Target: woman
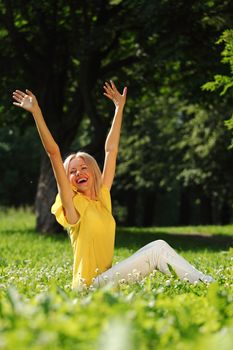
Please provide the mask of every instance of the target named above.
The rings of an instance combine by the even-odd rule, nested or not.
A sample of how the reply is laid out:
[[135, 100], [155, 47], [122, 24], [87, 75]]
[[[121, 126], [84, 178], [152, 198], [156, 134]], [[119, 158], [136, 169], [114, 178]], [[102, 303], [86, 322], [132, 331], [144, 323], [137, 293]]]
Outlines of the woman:
[[191, 265], [174, 251], [166, 242], [159, 240], [150, 243], [125, 260], [112, 267], [115, 233], [115, 222], [111, 213], [111, 205], [110, 190], [114, 179], [124, 105], [126, 101], [127, 90], [126, 86], [121, 95], [117, 89], [114, 83], [111, 81], [104, 84], [104, 95], [114, 102], [115, 112], [111, 127], [105, 142], [105, 159], [102, 174], [94, 158], [85, 152], [80, 152], [70, 155], [63, 163], [59, 148], [46, 125], [36, 98], [28, 89], [25, 93], [17, 89], [13, 94], [14, 104], [32, 113], [43, 145], [50, 159], [58, 189], [58, 194], [51, 211], [56, 217], [57, 221], [69, 232], [74, 253], [73, 276], [72, 288], [76, 289], [84, 285], [88, 286], [92, 284], [96, 286], [103, 285], [109, 281], [116, 284], [120, 280], [130, 281], [144, 277], [156, 269], [170, 275], [170, 265], [181, 279], [185, 278], [192, 283], [199, 280], [206, 282], [213, 282], [212, 276], [206, 276]]

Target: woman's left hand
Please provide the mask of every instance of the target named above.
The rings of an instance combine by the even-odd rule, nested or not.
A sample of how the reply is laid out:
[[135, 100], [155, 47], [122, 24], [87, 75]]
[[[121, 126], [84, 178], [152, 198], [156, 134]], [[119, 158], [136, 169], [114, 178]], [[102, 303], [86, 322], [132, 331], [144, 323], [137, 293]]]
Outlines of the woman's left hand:
[[105, 82], [104, 87], [103, 87], [105, 91], [104, 94], [107, 97], [111, 100], [112, 100], [115, 105], [115, 107], [124, 107], [126, 101], [127, 91], [127, 87], [124, 87], [122, 96], [120, 93], [117, 89], [113, 81], [111, 79], [110, 82], [111, 83]]

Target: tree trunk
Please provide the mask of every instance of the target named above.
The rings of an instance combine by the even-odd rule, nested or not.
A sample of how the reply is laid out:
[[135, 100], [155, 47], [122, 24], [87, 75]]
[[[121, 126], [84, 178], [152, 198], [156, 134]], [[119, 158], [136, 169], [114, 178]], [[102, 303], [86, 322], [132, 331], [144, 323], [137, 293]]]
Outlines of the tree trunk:
[[54, 216], [51, 213], [51, 207], [54, 202], [57, 191], [56, 181], [55, 180], [50, 162], [48, 156], [44, 153], [42, 156], [40, 173], [35, 202], [36, 224], [36, 230], [41, 233], [52, 233], [56, 232], [61, 231], [61, 227], [57, 223]]
[[201, 224], [205, 225], [208, 224], [212, 224], [212, 206], [211, 199], [203, 193], [201, 197], [201, 211], [200, 216]]
[[154, 213], [155, 204], [156, 198], [155, 193], [151, 192], [147, 192], [143, 198], [144, 200], [144, 209], [143, 213], [142, 222], [143, 226], [149, 226], [153, 225]]
[[181, 189], [180, 200], [179, 217], [179, 225], [186, 225], [190, 224], [190, 206], [189, 195], [189, 191], [184, 189]]
[[127, 200], [126, 205], [127, 203], [127, 217], [126, 222], [125, 224], [129, 226], [133, 226], [137, 224], [136, 216], [137, 198], [137, 194], [135, 190], [131, 189], [132, 190], [128, 190], [126, 194], [125, 192], [125, 197]]
[[225, 225], [230, 223], [231, 215], [231, 209], [228, 202], [225, 200], [222, 206], [221, 211], [220, 217], [221, 223], [221, 225]]

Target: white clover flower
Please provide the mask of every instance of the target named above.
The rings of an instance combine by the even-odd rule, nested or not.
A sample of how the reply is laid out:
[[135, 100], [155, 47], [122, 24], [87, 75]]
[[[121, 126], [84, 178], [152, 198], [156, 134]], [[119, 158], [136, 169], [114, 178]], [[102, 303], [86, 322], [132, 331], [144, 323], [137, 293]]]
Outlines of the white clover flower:
[[120, 281], [119, 279], [119, 283], [122, 284], [126, 283], [126, 281], [123, 277]]
[[135, 281], [141, 280], [140, 279], [140, 272], [137, 272], [136, 274], [135, 272], [133, 276]]
[[166, 286], [168, 286], [172, 283], [171, 282], [170, 280], [166, 280], [165, 282]]
[[93, 291], [92, 292], [96, 290], [96, 288], [92, 285], [89, 286], [89, 291]]
[[140, 282], [140, 286], [144, 286], [145, 282], [146, 282], [146, 278], [143, 278]]
[[152, 278], [155, 277], [157, 270], [155, 268], [150, 274], [151, 279]]

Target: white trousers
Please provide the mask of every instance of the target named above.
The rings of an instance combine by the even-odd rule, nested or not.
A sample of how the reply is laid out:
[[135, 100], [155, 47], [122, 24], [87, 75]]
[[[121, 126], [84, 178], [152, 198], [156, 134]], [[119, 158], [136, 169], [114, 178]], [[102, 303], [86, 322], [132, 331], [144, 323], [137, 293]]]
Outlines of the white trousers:
[[131, 256], [120, 262], [95, 278], [94, 287], [106, 285], [109, 282], [116, 284], [123, 280], [129, 282], [139, 280], [146, 276], [155, 270], [158, 270], [168, 275], [171, 275], [170, 267], [174, 270], [178, 277], [182, 280], [186, 278], [190, 283], [193, 283], [200, 280], [204, 282], [213, 282], [214, 280], [211, 276], [205, 275], [193, 266], [177, 253], [175, 251], [169, 244], [162, 240], [157, 240], [148, 244], [140, 249]]

